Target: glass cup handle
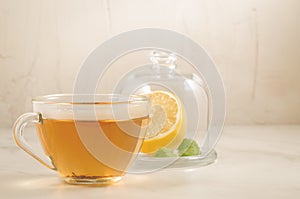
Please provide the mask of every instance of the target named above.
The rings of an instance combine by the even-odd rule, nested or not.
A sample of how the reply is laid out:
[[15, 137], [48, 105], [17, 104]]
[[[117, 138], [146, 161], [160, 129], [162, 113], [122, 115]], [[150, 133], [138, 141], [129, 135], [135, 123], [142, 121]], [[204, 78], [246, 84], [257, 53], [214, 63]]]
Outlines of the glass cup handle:
[[39, 157], [39, 156], [34, 153], [30, 146], [24, 138], [23, 134], [24, 132], [24, 130], [28, 123], [37, 123], [41, 124], [42, 122], [42, 117], [41, 113], [25, 113], [18, 118], [14, 124], [13, 128], [14, 134], [14, 139], [17, 145], [26, 152], [30, 155], [35, 159], [48, 168], [52, 170], [56, 170], [56, 168], [53, 164], [50, 164], [43, 160], [44, 158]]

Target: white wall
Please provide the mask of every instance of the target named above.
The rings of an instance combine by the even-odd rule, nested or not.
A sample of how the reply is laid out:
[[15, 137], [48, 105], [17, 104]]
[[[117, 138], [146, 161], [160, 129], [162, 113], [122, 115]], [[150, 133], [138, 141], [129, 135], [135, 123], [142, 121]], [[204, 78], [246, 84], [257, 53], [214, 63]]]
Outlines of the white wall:
[[58, 0], [54, 1], [30, 0], [0, 0], [0, 126], [11, 126], [16, 117], [22, 113], [31, 110], [31, 101], [32, 96], [54, 93], [72, 92], [73, 82], [81, 64], [92, 49], [111, 36], [128, 30], [145, 27], [155, 27], [171, 29], [186, 34], [205, 48], [217, 64], [225, 83], [228, 102], [227, 124], [300, 123], [300, 8], [300, 0], [159, 0]]

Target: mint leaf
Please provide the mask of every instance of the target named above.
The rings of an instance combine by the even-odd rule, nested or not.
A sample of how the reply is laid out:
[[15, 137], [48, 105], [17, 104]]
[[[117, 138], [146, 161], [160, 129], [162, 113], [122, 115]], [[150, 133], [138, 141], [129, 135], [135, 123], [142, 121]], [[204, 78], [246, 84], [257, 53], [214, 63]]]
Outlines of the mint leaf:
[[180, 145], [177, 150], [178, 150], [179, 157], [180, 156], [188, 156], [199, 155], [200, 153], [200, 149], [197, 143], [197, 142], [192, 139], [185, 138]]
[[162, 147], [164, 148], [161, 148], [155, 152], [154, 157], [174, 157], [178, 156], [173, 152], [173, 150], [168, 148]]

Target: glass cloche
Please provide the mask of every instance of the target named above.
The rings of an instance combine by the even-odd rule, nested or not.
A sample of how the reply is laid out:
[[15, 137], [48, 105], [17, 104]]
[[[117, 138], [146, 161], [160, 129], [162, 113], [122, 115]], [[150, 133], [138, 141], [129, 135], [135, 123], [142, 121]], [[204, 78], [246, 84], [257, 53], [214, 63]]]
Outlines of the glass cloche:
[[[148, 63], [135, 68], [126, 73], [119, 81], [115, 88], [114, 92], [126, 94], [148, 94], [157, 91], [165, 91], [173, 94], [179, 98], [183, 108], [182, 126], [185, 138], [196, 141], [200, 148], [201, 153], [196, 155], [176, 157], [157, 158], [151, 154], [147, 154], [141, 153], [138, 157], [134, 165], [131, 169], [131, 172], [135, 173], [151, 171], [164, 167], [171, 168], [177, 168], [199, 166], [203, 166], [212, 163], [216, 158], [216, 152], [213, 150], [205, 148], [207, 144], [208, 130], [211, 117], [211, 99], [208, 87], [201, 75], [186, 70], [189, 64], [182, 61], [175, 53], [160, 50], [156, 50], [145, 56], [148, 56]], [[181, 63], [183, 67], [178, 67]]]

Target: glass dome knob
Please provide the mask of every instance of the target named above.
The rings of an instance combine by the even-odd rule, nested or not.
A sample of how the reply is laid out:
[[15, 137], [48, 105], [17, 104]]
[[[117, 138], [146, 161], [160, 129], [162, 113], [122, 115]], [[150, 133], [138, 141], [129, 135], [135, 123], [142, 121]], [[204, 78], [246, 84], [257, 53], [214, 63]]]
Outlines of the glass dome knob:
[[154, 69], [158, 69], [159, 70], [161, 66], [163, 66], [168, 67], [171, 71], [175, 70], [176, 66], [175, 61], [176, 63], [177, 58], [175, 54], [171, 53], [169, 53], [161, 51], [153, 51], [150, 55], [150, 61], [152, 62], [153, 66]]

